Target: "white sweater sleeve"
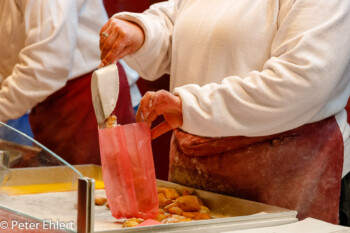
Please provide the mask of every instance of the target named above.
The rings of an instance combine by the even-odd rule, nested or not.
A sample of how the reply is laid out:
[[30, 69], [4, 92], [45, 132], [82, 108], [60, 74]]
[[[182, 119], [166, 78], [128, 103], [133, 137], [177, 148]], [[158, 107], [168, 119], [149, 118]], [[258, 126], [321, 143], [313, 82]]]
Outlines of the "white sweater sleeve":
[[134, 54], [125, 57], [124, 60], [134, 69], [139, 73], [141, 77], [150, 80], [155, 80], [164, 74], [169, 74], [170, 70], [172, 41], [172, 37], [173, 29], [178, 7], [181, 3], [181, 0], [169, 0], [169, 1], [158, 3], [153, 5], [142, 14], [140, 14], [125, 12], [118, 13], [113, 16], [122, 19], [134, 22], [141, 26], [145, 34], [145, 41], [141, 48]]
[[14, 67], [13, 71], [10, 76], [6, 77], [1, 84], [0, 95], [0, 120], [5, 121], [19, 117], [51, 94], [65, 85], [72, 66], [73, 60], [74, 49], [76, 45], [77, 19], [78, 10], [76, 1], [64, 1], [48, 0], [44, 1], [30, 0], [20, 2], [18, 10], [22, 11], [25, 33], [19, 33], [19, 35], [25, 34], [26, 37], [24, 46], [18, 55], [20, 60]]
[[349, 74], [350, 48], [350, 1], [338, 0], [304, 0], [288, 1], [284, 0], [280, 8], [278, 29], [271, 47], [271, 56], [265, 63], [262, 71], [252, 71], [245, 77], [230, 76], [223, 79], [222, 83], [218, 84], [213, 83], [202, 86], [191, 84], [175, 88], [174, 93], [181, 96], [184, 120], [182, 128], [191, 133], [203, 136], [232, 136], [236, 135], [257, 136], [277, 133], [297, 127], [306, 123], [321, 120], [315, 118], [316, 115], [320, 116], [320, 109], [329, 104], [328, 112], [318, 118], [325, 118], [343, 110], [350, 93]]

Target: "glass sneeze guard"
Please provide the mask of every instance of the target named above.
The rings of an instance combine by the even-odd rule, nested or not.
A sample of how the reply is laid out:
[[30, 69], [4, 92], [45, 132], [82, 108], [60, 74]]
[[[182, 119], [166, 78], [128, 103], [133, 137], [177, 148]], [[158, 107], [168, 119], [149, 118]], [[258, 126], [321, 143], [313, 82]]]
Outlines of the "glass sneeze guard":
[[0, 121], [0, 231], [7, 230], [4, 232], [20, 232], [24, 230], [35, 230], [35, 232], [92, 232], [93, 226], [92, 215], [94, 206], [93, 201], [95, 185], [95, 180], [83, 176], [81, 172], [44, 146], [32, 138]]

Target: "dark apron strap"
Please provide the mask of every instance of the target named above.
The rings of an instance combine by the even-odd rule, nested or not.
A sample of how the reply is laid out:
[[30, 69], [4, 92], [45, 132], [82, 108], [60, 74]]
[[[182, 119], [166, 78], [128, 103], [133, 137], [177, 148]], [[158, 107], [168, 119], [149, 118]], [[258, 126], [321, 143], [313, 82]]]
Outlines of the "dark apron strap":
[[[340, 206], [339, 215], [340, 220], [340, 224], [346, 226], [350, 226], [350, 173], [349, 173], [342, 179], [341, 186]], [[347, 113], [347, 120], [350, 125], [350, 99], [349, 99], [345, 109], [346, 109]]]
[[[98, 139], [97, 122], [92, 104], [91, 89], [91, 72], [78, 78], [68, 81], [65, 87], [50, 96], [44, 101], [36, 106], [30, 113], [30, 122], [35, 139], [56, 153], [68, 162], [72, 164], [100, 164], [100, 157]], [[116, 109], [113, 111], [117, 116], [119, 124], [123, 124], [135, 122], [134, 114], [131, 102], [129, 88], [124, 70], [118, 62], [120, 85], [119, 96]]]
[[339, 213], [340, 225], [349, 226], [350, 226], [350, 173], [349, 173], [342, 179], [341, 183], [341, 187], [340, 204], [339, 209], [340, 207]]
[[[171, 140], [169, 181], [202, 189], [282, 207], [298, 211], [298, 218], [303, 219], [307, 217], [312, 217], [333, 223], [338, 223], [338, 217], [340, 188], [343, 160], [343, 139], [335, 118], [331, 117], [316, 123], [305, 125], [290, 131], [270, 136], [253, 138], [241, 137], [213, 138], [204, 138], [188, 134], [176, 129]], [[216, 149], [220, 153], [213, 153]]]

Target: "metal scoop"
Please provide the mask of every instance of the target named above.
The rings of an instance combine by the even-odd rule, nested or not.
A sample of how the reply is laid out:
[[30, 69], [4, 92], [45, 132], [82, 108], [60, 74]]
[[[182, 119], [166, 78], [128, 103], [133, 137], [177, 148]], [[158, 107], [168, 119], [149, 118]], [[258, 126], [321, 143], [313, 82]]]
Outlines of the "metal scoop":
[[112, 64], [105, 67], [99, 69], [93, 72], [92, 76], [91, 85], [92, 101], [96, 116], [99, 126], [102, 126], [107, 118], [111, 115], [116, 106], [119, 94], [119, 78], [118, 69], [116, 64]]

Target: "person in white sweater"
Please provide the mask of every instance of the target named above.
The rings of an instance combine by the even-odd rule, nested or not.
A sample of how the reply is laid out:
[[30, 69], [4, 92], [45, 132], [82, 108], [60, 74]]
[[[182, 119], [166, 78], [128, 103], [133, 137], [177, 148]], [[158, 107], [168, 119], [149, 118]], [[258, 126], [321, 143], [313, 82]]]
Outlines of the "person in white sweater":
[[[109, 20], [102, 0], [66, 0], [62, 1], [50, 0], [6, 0], [0, 2], [0, 49], [1, 53], [0, 66], [0, 121], [6, 122], [11, 119], [16, 119], [31, 110], [29, 118], [35, 139], [72, 164], [100, 164], [97, 123], [92, 104], [90, 82], [92, 73], [98, 66], [100, 62], [100, 56], [98, 44], [100, 27]], [[118, 121], [123, 122], [133, 122], [135, 118], [130, 99], [129, 89], [123, 68], [118, 64], [120, 71], [121, 87], [120, 98], [125, 102], [117, 109]]]
[[[214, 1], [210, 0], [194, 1], [170, 0], [152, 6], [142, 14], [124, 12], [114, 15], [101, 29], [100, 47], [103, 66], [122, 58], [145, 79], [154, 80], [166, 73], [170, 74], [170, 91], [149, 92], [142, 98], [137, 115], [137, 121], [145, 120], [150, 124], [158, 115], [164, 115], [166, 121], [152, 130], [153, 139], [171, 129], [176, 129], [173, 135], [170, 154], [170, 180], [210, 190], [298, 210], [298, 217], [303, 218], [310, 216], [338, 224], [338, 213], [341, 177], [349, 179], [350, 163], [350, 129], [345, 109], [350, 93], [350, 1], [302, 0], [235, 0]], [[349, 208], [349, 201], [340, 202], [341, 210]], [[350, 213], [343, 213], [346, 222]]]

